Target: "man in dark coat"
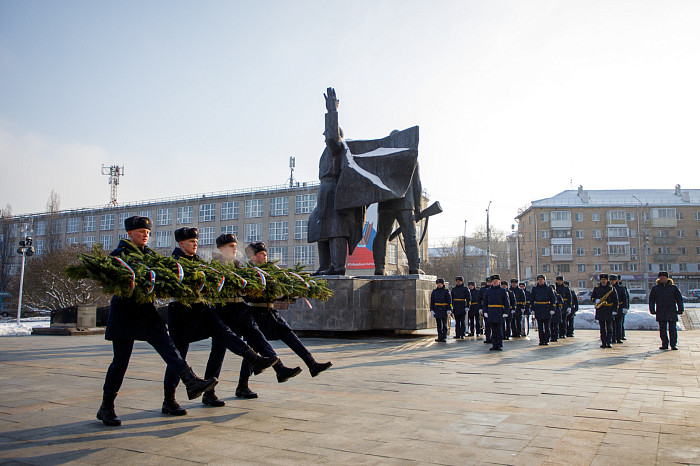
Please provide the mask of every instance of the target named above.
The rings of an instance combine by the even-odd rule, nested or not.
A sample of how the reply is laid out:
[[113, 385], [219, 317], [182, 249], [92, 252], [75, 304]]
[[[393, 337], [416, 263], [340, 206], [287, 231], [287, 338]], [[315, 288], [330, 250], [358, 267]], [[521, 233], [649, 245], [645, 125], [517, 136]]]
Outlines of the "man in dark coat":
[[[258, 374], [279, 361], [276, 355], [264, 356], [259, 355], [226, 325], [214, 311], [212, 307], [205, 303], [197, 303], [190, 305], [186, 305], [179, 302], [171, 302], [168, 306], [168, 329], [175, 345], [182, 357], [186, 358], [190, 343], [211, 338], [235, 354], [239, 355], [253, 367], [253, 372]], [[196, 263], [204, 263], [197, 254], [199, 234], [197, 228], [182, 227], [174, 231], [174, 235], [178, 246], [173, 250], [172, 255], [177, 261], [190, 261]], [[181, 407], [175, 398], [175, 391], [178, 384], [177, 375], [168, 367], [165, 372], [164, 383], [164, 399], [161, 413], [173, 415], [184, 415], [188, 412]], [[221, 402], [215, 394], [202, 401], [210, 405], [221, 406]]]
[[438, 278], [436, 281], [436, 288], [431, 292], [430, 307], [431, 314], [436, 320], [438, 337], [437, 337], [436, 342], [446, 342], [448, 310], [450, 310], [452, 302], [450, 293], [444, 286], [444, 279]]
[[571, 291], [564, 281], [564, 277], [560, 275], [555, 278], [556, 286], [556, 293], [562, 298], [561, 321], [559, 328], [559, 338], [566, 338], [568, 332], [567, 330], [568, 316], [572, 313], [571, 302]]
[[559, 337], [559, 330], [562, 318], [562, 313], [563, 301], [561, 296], [556, 292], [556, 288], [554, 284], [550, 285], [550, 286], [555, 296], [555, 301], [554, 312], [551, 316], [550, 327], [550, 342], [557, 342]]
[[501, 288], [505, 289], [508, 295], [509, 301], [509, 309], [508, 317], [504, 319], [503, 332], [503, 339], [509, 341], [512, 333], [514, 312], [516, 305], [516, 301], [515, 296], [511, 289], [510, 289], [506, 280], [502, 280], [501, 283]]
[[600, 283], [594, 289], [591, 295], [591, 298], [595, 304], [596, 311], [595, 314], [595, 319], [599, 321], [600, 326], [601, 348], [612, 348], [612, 328], [614, 316], [612, 312], [616, 312], [618, 304], [618, 298], [614, 288], [610, 284], [608, 280], [609, 274], [599, 274]]
[[510, 299], [507, 290], [500, 287], [500, 275], [496, 274], [491, 276], [492, 287], [486, 289], [483, 298], [483, 303], [484, 317], [491, 329], [491, 336], [492, 346], [489, 350], [501, 351], [503, 346], [502, 340], [503, 338], [503, 329], [505, 320], [509, 318], [510, 314]]
[[[110, 308], [106, 327], [105, 340], [112, 340], [114, 356], [105, 378], [102, 404], [96, 416], [107, 426], [118, 426], [122, 424], [114, 409], [114, 401], [123, 381], [132, 352], [135, 339], [146, 341], [156, 350], [166, 363], [168, 367], [186, 386], [189, 399], [194, 399], [215, 386], [218, 381], [214, 378], [203, 380], [197, 377], [176, 349], [153, 303], [139, 304], [132, 298], [113, 296], [110, 303]], [[124, 225], [129, 239], [121, 239], [118, 246], [110, 255], [119, 258], [131, 254], [157, 254], [147, 247], [153, 222], [147, 217], [133, 216], [126, 219]]]
[[485, 282], [481, 282], [481, 287], [479, 291], [479, 296], [480, 314], [483, 319], [484, 325], [484, 331], [485, 337], [484, 344], [491, 344], [491, 326], [488, 324], [486, 316], [483, 314], [486, 312], [483, 304], [483, 300], [486, 292], [492, 285], [491, 276], [485, 278]]
[[625, 284], [623, 284], [621, 276], [618, 276], [618, 283], [622, 288], [625, 294], [625, 298], [628, 305], [627, 309], [625, 309], [622, 315], [621, 330], [621, 340], [626, 340], [625, 333], [625, 320], [627, 312], [631, 303], [629, 292]]
[[556, 299], [555, 293], [546, 283], [546, 277], [541, 274], [537, 276], [537, 283], [530, 292], [530, 307], [536, 318], [538, 324], [539, 346], [549, 345], [550, 333], [550, 323], [552, 315], [555, 313]]
[[[579, 308], [579, 304], [577, 295], [575, 290], [571, 289], [571, 307], [572, 311], [567, 316], [567, 337], [574, 337], [574, 318]], [[564, 284], [569, 287], [569, 282], [565, 280]]]
[[678, 316], [682, 314], [684, 310], [683, 301], [681, 293], [677, 286], [675, 286], [666, 271], [659, 271], [658, 276], [657, 283], [652, 289], [649, 296], [649, 310], [652, 315], [656, 315], [656, 320], [659, 324], [660, 337], [662, 342], [661, 350], [667, 350], [670, 342], [671, 350], [677, 350], [677, 333], [676, 322], [678, 322]]
[[453, 313], [455, 320], [455, 339], [464, 339], [466, 332], [466, 323], [465, 321], [468, 307], [471, 300], [471, 294], [469, 288], [464, 286], [464, 278], [460, 276], [455, 278], [456, 285], [451, 291], [452, 299]]
[[524, 308], [525, 308], [526, 298], [525, 292], [518, 286], [518, 279], [511, 279], [511, 285], [510, 290], [513, 294], [515, 298], [515, 310], [513, 314], [513, 320], [512, 331], [513, 337], [521, 337], [522, 333], [522, 319]]
[[618, 305], [615, 316], [614, 314], [612, 343], [616, 343], [620, 344], [623, 343], [622, 338], [623, 317], [627, 313], [629, 306], [627, 295], [625, 288], [620, 285], [618, 281], [618, 276], [611, 274], [609, 277], [610, 284], [614, 287], [618, 298]]
[[468, 285], [470, 293], [471, 299], [470, 299], [468, 315], [469, 327], [469, 332], [468, 336], [480, 336], [482, 332], [479, 310], [480, 310], [479, 303], [479, 291], [475, 287], [475, 282], [469, 280]]

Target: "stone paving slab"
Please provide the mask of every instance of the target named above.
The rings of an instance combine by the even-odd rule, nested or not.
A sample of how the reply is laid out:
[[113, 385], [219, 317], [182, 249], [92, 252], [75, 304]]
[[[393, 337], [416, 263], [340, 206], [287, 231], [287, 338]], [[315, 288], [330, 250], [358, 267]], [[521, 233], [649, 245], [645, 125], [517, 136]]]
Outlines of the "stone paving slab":
[[[125, 382], [115, 404], [124, 425], [110, 429], [95, 419], [105, 373], [112, 356], [111, 345], [100, 336], [65, 337], [41, 336], [0, 338], [0, 464], [374, 464], [510, 464], [517, 465], [606, 464], [700, 464], [700, 330], [679, 332], [679, 351], [659, 351], [658, 332], [628, 331], [628, 341], [607, 350], [599, 349], [598, 332], [577, 330], [576, 336], [541, 348], [535, 338], [506, 341], [504, 352], [495, 353], [475, 338], [438, 344], [431, 335], [406, 338], [303, 339], [319, 360], [333, 360], [333, 368], [313, 379], [307, 371], [286, 383], [277, 384], [272, 369], [251, 379], [251, 387], [261, 395], [257, 400], [238, 400], [234, 395], [240, 361], [235, 355], [228, 356], [217, 392], [228, 404], [222, 408], [211, 408], [187, 399], [183, 388], [178, 389], [178, 399], [190, 412], [181, 418], [161, 415], [163, 362], [147, 344], [137, 342]], [[188, 358], [197, 373], [203, 373], [210, 344], [206, 341], [193, 344]], [[302, 362], [278, 341], [272, 344], [289, 367]]]

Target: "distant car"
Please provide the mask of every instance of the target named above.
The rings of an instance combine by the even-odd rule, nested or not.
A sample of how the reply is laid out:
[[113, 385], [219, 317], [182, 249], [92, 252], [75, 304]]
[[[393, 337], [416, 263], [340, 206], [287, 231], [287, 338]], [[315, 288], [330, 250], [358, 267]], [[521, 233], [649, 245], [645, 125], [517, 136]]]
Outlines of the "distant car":
[[592, 302], [591, 299], [592, 290], [583, 290], [578, 292], [577, 296], [579, 301], [579, 304], [589, 304]]
[[700, 289], [692, 289], [688, 290], [688, 297], [692, 299], [700, 299]]
[[632, 303], [643, 303], [648, 301], [648, 296], [645, 290], [637, 289], [628, 289], [631, 304]]

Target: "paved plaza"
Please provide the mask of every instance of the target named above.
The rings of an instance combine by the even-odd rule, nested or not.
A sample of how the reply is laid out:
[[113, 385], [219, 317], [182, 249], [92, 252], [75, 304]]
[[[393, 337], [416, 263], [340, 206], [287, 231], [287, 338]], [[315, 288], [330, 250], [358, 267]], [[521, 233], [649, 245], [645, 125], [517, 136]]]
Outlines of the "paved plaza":
[[[333, 360], [333, 368], [313, 379], [307, 371], [286, 383], [278, 384], [271, 369], [251, 380], [251, 387], [261, 395], [257, 400], [240, 400], [233, 397], [241, 358], [228, 356], [217, 392], [228, 406], [214, 409], [186, 399], [184, 388], [178, 388], [178, 398], [190, 415], [172, 418], [161, 414], [163, 362], [147, 344], [137, 342], [124, 385], [115, 403], [123, 426], [108, 428], [95, 419], [105, 373], [111, 358], [111, 345], [100, 335], [73, 337], [41, 336], [0, 338], [0, 464], [180, 464], [203, 463], [234, 464], [605, 464], [700, 464], [700, 330], [679, 332], [679, 351], [660, 351], [657, 331], [628, 331], [626, 344], [600, 350], [597, 331], [576, 330], [576, 336], [545, 347], [538, 346], [536, 337], [507, 341], [503, 352], [490, 352], [487, 345], [473, 338], [439, 345], [428, 335], [401, 338], [303, 339], [319, 361]], [[199, 342], [191, 347], [189, 359], [197, 374], [203, 374], [210, 342]], [[288, 366], [302, 362], [278, 342], [272, 343]]]

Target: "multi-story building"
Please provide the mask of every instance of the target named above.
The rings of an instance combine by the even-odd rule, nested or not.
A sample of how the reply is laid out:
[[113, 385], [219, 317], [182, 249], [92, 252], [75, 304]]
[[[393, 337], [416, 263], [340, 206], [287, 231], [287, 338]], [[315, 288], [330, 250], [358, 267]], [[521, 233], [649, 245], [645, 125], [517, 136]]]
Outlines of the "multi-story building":
[[598, 273], [612, 273], [621, 275], [629, 287], [647, 289], [653, 284], [660, 270], [669, 271], [684, 290], [699, 287], [700, 281], [700, 190], [682, 190], [679, 184], [674, 189], [622, 190], [604, 190], [586, 191], [581, 188], [564, 191], [550, 198], [534, 201], [516, 217], [518, 224], [517, 234], [520, 271], [524, 280], [533, 281], [537, 274], [564, 275], [575, 289], [590, 289], [596, 284]]
[[[307, 242], [309, 216], [316, 204], [319, 182], [307, 182], [288, 185], [272, 186], [141, 201], [122, 205], [84, 208], [45, 213], [19, 215], [2, 221], [0, 242], [10, 242], [1, 250], [14, 256], [10, 273], [16, 273], [19, 257], [16, 253], [21, 227], [31, 227], [36, 254], [41, 255], [50, 249], [61, 249], [63, 245], [83, 244], [89, 247], [100, 242], [106, 251], [115, 248], [120, 239], [127, 237], [124, 227], [124, 220], [133, 215], [148, 216], [154, 221], [149, 247], [163, 254], [170, 254], [176, 245], [173, 232], [182, 226], [198, 227], [200, 236], [198, 254], [208, 260], [216, 250], [215, 238], [224, 233], [234, 233], [238, 238], [241, 245], [256, 241], [265, 241], [270, 260], [277, 260], [281, 266], [291, 267], [299, 263], [314, 272], [318, 267], [317, 246]], [[388, 245], [387, 272], [392, 274], [407, 273], [407, 262], [397, 238]], [[353, 269], [348, 274], [367, 274], [369, 270]], [[427, 237], [421, 250], [427, 254]]]

